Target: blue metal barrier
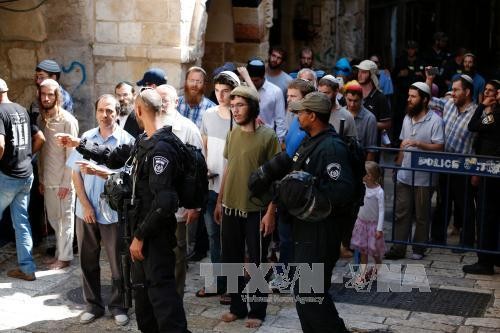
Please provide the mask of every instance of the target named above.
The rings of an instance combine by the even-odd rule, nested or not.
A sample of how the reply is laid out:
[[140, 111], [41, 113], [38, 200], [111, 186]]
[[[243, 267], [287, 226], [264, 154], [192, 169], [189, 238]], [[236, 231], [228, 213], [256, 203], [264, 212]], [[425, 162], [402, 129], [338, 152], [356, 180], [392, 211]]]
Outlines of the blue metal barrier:
[[[410, 224], [407, 240], [395, 239], [397, 182], [393, 176], [394, 195], [391, 239], [386, 241], [390, 243], [419, 246], [426, 248], [430, 247], [443, 248], [462, 251], [469, 251], [496, 254], [500, 254], [500, 248], [493, 250], [482, 249], [479, 241], [484, 238], [485, 222], [484, 215], [481, 211], [482, 204], [476, 199], [484, 197], [485, 189], [484, 180], [474, 194], [468, 183], [464, 183], [465, 190], [463, 194], [463, 200], [467, 203], [462, 211], [454, 209], [454, 221], [456, 215], [463, 216], [473, 216], [473, 222], [464, 218], [459, 245], [447, 244], [447, 230], [451, 215], [451, 210], [449, 206], [450, 194], [450, 180], [463, 176], [465, 182], [470, 182], [471, 176], [477, 176], [483, 178], [500, 178], [500, 158], [491, 156], [468, 155], [440, 152], [409, 150], [401, 150], [411, 153], [411, 162], [409, 167], [404, 168], [393, 163], [380, 162], [380, 167], [385, 170], [409, 170], [412, 174], [412, 186], [414, 186], [415, 172], [429, 173], [429, 186], [432, 186], [432, 174], [439, 176], [439, 184], [434, 189], [437, 193], [438, 199], [436, 205], [432, 206], [432, 193], [429, 198], [430, 202], [428, 216], [427, 242], [413, 242], [412, 231], [413, 220]], [[431, 232], [436, 225], [442, 225], [445, 230], [437, 230], [443, 232], [444, 238], [437, 243], [430, 240]], [[433, 212], [439, 204], [444, 210], [443, 221], [432, 218]], [[389, 154], [399, 153], [401, 149], [374, 147], [368, 148]], [[470, 204], [469, 200], [473, 200], [475, 208], [479, 210], [479, 214], [467, 212], [467, 204]], [[472, 246], [464, 246], [464, 239], [472, 237]], [[500, 206], [500, 187], [497, 192]], [[413, 214], [415, 200], [412, 193], [413, 210]], [[475, 238], [476, 228], [480, 231]], [[500, 226], [500, 215], [497, 222]]]

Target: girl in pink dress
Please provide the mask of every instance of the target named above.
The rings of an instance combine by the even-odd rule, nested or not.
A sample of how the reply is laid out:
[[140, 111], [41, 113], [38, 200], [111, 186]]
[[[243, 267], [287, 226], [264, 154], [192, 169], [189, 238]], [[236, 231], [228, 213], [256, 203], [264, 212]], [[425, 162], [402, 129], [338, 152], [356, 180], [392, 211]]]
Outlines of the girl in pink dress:
[[380, 185], [381, 179], [381, 170], [378, 164], [368, 160], [365, 164], [366, 174], [363, 179], [366, 189], [364, 200], [364, 205], [360, 207], [357, 219], [354, 226], [351, 242], [351, 248], [356, 249], [361, 253], [361, 267], [359, 276], [360, 282], [365, 282], [376, 276], [376, 269], [365, 270], [368, 262], [368, 256], [373, 257], [377, 268], [382, 262], [382, 258], [385, 252], [385, 245], [383, 233], [384, 211], [384, 191]]

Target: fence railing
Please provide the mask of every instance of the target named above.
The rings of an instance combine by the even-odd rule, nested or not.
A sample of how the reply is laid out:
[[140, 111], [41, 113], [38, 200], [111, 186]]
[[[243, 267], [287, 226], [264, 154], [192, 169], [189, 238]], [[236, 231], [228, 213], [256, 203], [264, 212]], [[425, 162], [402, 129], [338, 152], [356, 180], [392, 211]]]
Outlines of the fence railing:
[[[380, 166], [387, 173], [389, 169], [394, 173], [393, 184], [394, 197], [393, 202], [392, 231], [391, 238], [385, 240], [390, 243], [417, 246], [426, 248], [430, 247], [443, 248], [462, 251], [470, 251], [494, 254], [500, 254], [500, 248], [486, 249], [483, 243], [487, 232], [492, 228], [485, 223], [490, 223], [484, 213], [484, 206], [482, 201], [485, 197], [486, 183], [491, 179], [499, 180], [500, 176], [500, 157], [411, 150], [402, 150], [406, 154], [409, 154], [409, 166], [405, 167], [399, 166], [386, 158], [381, 159]], [[406, 169], [411, 175], [410, 187], [415, 188], [415, 174], [419, 174], [419, 183], [422, 184], [422, 174], [427, 175], [428, 183], [423, 185], [432, 187], [432, 193], [428, 196], [427, 227], [425, 231], [426, 237], [418, 241], [414, 240], [412, 233], [413, 218], [405, 237], [396, 237], [395, 232], [398, 223], [396, 215], [398, 202], [398, 190], [396, 173]], [[447, 231], [452, 216], [453, 223], [461, 227], [459, 244], [448, 244]], [[370, 149], [382, 152], [384, 156], [398, 154], [400, 149], [376, 147], [370, 147]], [[415, 217], [415, 192], [411, 190], [412, 211], [407, 213]], [[498, 205], [500, 205], [500, 187], [497, 191]], [[488, 235], [488, 237], [500, 237], [499, 235]], [[496, 223], [500, 224], [500, 215]], [[386, 183], [384, 187], [391, 186]], [[498, 247], [500, 241], [496, 241]]]

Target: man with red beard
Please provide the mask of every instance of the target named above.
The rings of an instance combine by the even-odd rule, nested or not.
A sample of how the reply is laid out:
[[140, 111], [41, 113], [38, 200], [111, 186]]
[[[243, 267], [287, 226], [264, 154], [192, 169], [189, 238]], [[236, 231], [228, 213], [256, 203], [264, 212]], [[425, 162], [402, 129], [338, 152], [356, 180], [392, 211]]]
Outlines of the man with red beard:
[[[200, 130], [203, 116], [208, 109], [217, 105], [204, 96], [205, 86], [207, 79], [206, 71], [200, 67], [194, 66], [189, 68], [186, 74], [184, 88], [184, 96], [179, 96], [177, 108], [180, 114], [192, 121]], [[208, 235], [205, 226], [203, 212], [197, 221], [192, 221], [188, 229], [189, 239], [196, 239], [194, 247], [188, 256], [188, 260], [193, 261], [198, 261], [205, 257], [209, 247]]]
[[184, 96], [179, 96], [178, 110], [181, 114], [192, 121], [200, 128], [201, 126], [202, 117], [206, 110], [217, 105], [203, 95], [204, 93], [207, 75], [204, 69], [200, 67], [194, 66], [189, 68], [186, 74], [184, 89]]
[[286, 51], [279, 46], [270, 47], [269, 52], [268, 66], [266, 70], [265, 79], [274, 84], [280, 88], [283, 92], [284, 98], [286, 101], [288, 85], [292, 80], [291, 76], [286, 73], [282, 70], [282, 66], [286, 59]]
[[65, 148], [58, 145], [54, 133], [67, 133], [74, 136], [78, 136], [78, 122], [70, 113], [61, 107], [63, 97], [59, 85], [55, 80], [48, 79], [41, 82], [39, 89], [39, 95], [41, 110], [38, 120], [38, 125], [46, 139], [38, 160], [39, 186], [40, 192], [44, 194], [45, 208], [48, 220], [56, 235], [56, 250], [54, 258], [47, 259], [43, 262], [50, 265], [49, 269], [60, 269], [68, 266], [73, 258], [73, 227], [75, 193], [72, 182], [72, 169], [65, 165], [74, 148]]
[[[395, 240], [406, 241], [411, 238], [411, 228], [414, 206], [416, 226], [413, 242], [423, 243], [427, 241], [429, 231], [427, 222], [431, 220], [430, 211], [431, 199], [434, 188], [437, 184], [437, 176], [427, 172], [414, 172], [410, 170], [400, 169], [397, 174], [395, 218]], [[407, 114], [404, 119], [400, 137], [401, 143], [401, 149], [410, 150], [435, 151], [442, 151], [444, 147], [444, 124], [441, 118], [433, 112], [429, 112], [428, 106], [431, 96], [430, 86], [422, 82], [417, 82], [410, 85], [407, 102]], [[386, 259], [400, 259], [405, 257], [406, 246], [402, 244], [394, 244], [386, 255]], [[400, 151], [396, 163], [404, 168], [411, 168], [411, 152]], [[413, 252], [412, 259], [418, 260], [423, 258], [425, 248], [418, 246], [413, 246]]]

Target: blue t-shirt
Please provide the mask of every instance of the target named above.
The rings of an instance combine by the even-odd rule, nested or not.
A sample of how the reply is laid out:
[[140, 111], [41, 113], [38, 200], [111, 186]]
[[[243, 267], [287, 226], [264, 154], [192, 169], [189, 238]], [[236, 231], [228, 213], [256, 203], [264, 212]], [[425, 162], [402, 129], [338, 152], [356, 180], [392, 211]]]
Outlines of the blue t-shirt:
[[293, 157], [298, 148], [303, 140], [306, 136], [306, 132], [301, 129], [299, 124], [298, 117], [294, 117], [291, 124], [285, 137], [286, 151], [288, 156]]

